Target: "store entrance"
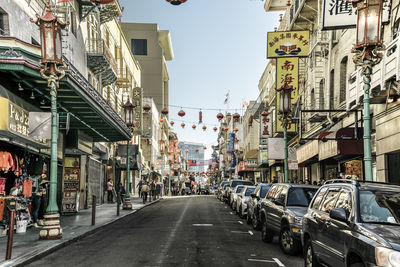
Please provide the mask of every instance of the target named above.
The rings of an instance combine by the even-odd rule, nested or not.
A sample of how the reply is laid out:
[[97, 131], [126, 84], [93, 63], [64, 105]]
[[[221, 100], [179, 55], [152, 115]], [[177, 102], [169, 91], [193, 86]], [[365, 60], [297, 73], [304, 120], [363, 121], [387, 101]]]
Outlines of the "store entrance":
[[388, 181], [389, 183], [393, 183], [400, 184], [400, 177], [398, 174], [398, 172], [400, 168], [400, 151], [398, 151], [394, 153], [387, 154], [387, 159], [388, 177]]

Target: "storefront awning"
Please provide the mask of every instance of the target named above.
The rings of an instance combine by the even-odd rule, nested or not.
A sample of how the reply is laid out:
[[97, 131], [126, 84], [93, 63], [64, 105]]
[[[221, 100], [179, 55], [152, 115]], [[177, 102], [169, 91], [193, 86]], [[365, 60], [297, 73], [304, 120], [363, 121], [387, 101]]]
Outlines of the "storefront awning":
[[[363, 155], [363, 139], [356, 139], [355, 132], [355, 128], [342, 128], [336, 131], [331, 133], [326, 136], [327, 139], [334, 138], [337, 140], [328, 140], [324, 142], [323, 139], [319, 141], [318, 156], [319, 161], [333, 157], [341, 155]], [[361, 129], [359, 129], [358, 136], [362, 136]]]
[[[81, 130], [92, 137], [94, 142], [111, 142], [130, 139], [130, 131], [122, 119], [104, 99], [96, 89], [65, 59], [64, 60], [67, 65], [66, 71], [66, 76], [60, 81], [60, 85], [58, 89], [58, 109], [59, 113], [70, 113], [70, 129]], [[47, 81], [42, 78], [39, 72], [38, 61], [39, 63], [41, 52], [39, 46], [32, 45], [11, 37], [0, 37], [0, 81], [7, 89], [10, 88], [17, 92], [19, 83], [26, 91], [21, 94], [33, 93], [37, 98], [35, 106], [39, 106], [38, 102], [42, 99], [47, 99], [47, 103], [49, 103], [50, 94], [47, 85]], [[42, 110], [49, 111], [49, 106], [41, 106]]]

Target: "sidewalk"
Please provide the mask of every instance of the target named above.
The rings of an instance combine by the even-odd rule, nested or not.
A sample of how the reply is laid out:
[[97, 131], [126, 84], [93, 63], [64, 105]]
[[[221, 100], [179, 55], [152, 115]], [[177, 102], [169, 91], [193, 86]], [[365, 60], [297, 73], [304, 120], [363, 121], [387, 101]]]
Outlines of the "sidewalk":
[[22, 234], [18, 234], [14, 233], [12, 255], [11, 260], [5, 261], [7, 242], [7, 236], [0, 237], [0, 266], [21, 266], [37, 258], [39, 258], [49, 254], [56, 250], [65, 246], [85, 236], [93, 233], [100, 228], [137, 211], [146, 206], [150, 205], [159, 201], [161, 199], [143, 204], [141, 198], [132, 198], [132, 210], [122, 210], [122, 205], [121, 203], [120, 216], [117, 218], [117, 204], [104, 204], [96, 207], [96, 222], [95, 226], [91, 226], [91, 209], [81, 210], [77, 215], [61, 216], [61, 225], [63, 232], [63, 237], [58, 240], [39, 240], [39, 232], [40, 228], [29, 227], [26, 233]]

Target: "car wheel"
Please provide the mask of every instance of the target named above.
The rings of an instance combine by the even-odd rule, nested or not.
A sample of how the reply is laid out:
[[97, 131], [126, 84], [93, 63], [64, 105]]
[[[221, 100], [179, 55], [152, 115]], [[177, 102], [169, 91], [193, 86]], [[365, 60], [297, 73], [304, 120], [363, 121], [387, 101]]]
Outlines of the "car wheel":
[[251, 224], [252, 222], [251, 215], [250, 217], [249, 212], [247, 212], [247, 217], [246, 215], [247, 219], [247, 221], [246, 219], [247, 224]]
[[308, 239], [305, 245], [304, 253], [304, 257], [305, 267], [318, 267], [320, 266], [314, 253], [312, 247], [311, 240]]
[[284, 226], [281, 230], [279, 238], [280, 247], [282, 251], [286, 254], [291, 255], [295, 255], [299, 252], [300, 248], [299, 240], [295, 240], [289, 227], [288, 226]]
[[252, 225], [254, 230], [260, 230], [260, 224], [256, 216], [255, 212], [253, 212], [252, 219]]
[[262, 241], [266, 243], [271, 243], [273, 239], [273, 235], [271, 231], [269, 230], [268, 229], [266, 220], [264, 219], [262, 223], [261, 236], [262, 234]]

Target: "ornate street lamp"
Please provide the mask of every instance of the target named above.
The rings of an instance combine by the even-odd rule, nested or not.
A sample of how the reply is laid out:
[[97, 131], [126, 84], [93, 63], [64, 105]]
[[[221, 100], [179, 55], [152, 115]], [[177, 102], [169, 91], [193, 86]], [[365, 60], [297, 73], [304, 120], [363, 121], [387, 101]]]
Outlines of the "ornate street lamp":
[[281, 87], [276, 90], [280, 95], [279, 112], [283, 121], [284, 135], [284, 175], [285, 183], [289, 182], [288, 181], [288, 151], [287, 132], [288, 120], [290, 120], [291, 114], [291, 93], [294, 89], [292, 85], [288, 85], [286, 81]]
[[62, 236], [62, 230], [60, 226], [59, 215], [59, 211], [57, 203], [57, 152], [58, 132], [59, 130], [57, 122], [57, 89], [59, 85], [59, 81], [65, 76], [65, 72], [60, 67], [66, 68], [62, 58], [61, 29], [65, 28], [67, 24], [59, 20], [57, 16], [54, 15], [50, 8], [49, 0], [47, 0], [45, 7], [45, 14], [42, 18], [37, 15], [35, 20], [31, 19], [31, 21], [38, 25], [40, 30], [42, 53], [42, 58], [39, 63], [41, 76], [48, 81], [48, 87], [50, 88], [51, 102], [51, 153], [50, 176], [50, 190], [49, 203], [46, 210], [44, 226], [40, 231], [40, 239], [60, 239]]
[[383, 56], [379, 51], [384, 49], [381, 43], [381, 25], [382, 1], [380, 0], [354, 0], [350, 1], [357, 10], [357, 28], [356, 43], [353, 52], [357, 54], [353, 59], [355, 64], [362, 67], [364, 86], [363, 110], [364, 152], [365, 180], [369, 181], [373, 180], [371, 145], [370, 112], [370, 87], [372, 67], [380, 62]]
[[165, 0], [168, 2], [173, 5], [179, 5], [186, 2], [188, 0]]
[[[126, 193], [124, 197], [123, 204], [123, 208], [124, 210], [128, 210], [132, 209], [132, 206], [130, 194], [130, 162], [129, 141], [131, 140], [127, 140], [127, 146], [126, 167]], [[135, 124], [135, 121], [133, 120], [134, 116], [133, 112], [135, 107], [130, 101], [129, 97], [129, 95], [126, 103], [122, 105], [123, 111], [123, 118], [127, 126], [130, 128], [131, 132], [133, 131], [133, 128]]]

